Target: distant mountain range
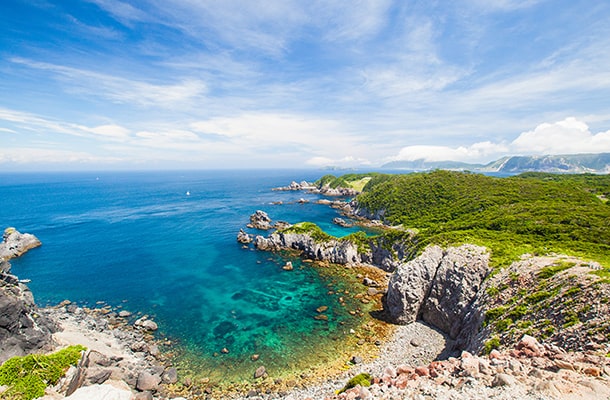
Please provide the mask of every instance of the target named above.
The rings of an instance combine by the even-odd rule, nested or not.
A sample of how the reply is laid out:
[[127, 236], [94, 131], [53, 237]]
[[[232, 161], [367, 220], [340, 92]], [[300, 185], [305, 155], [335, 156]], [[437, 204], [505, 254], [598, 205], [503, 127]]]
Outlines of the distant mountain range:
[[477, 172], [517, 173], [534, 171], [539, 172], [568, 173], [610, 173], [610, 153], [602, 153], [598, 154], [549, 155], [541, 156], [507, 156], [487, 164], [474, 164], [452, 161], [437, 161], [431, 162], [423, 160], [405, 161], [395, 161], [384, 164], [381, 168], [394, 169], [423, 170], [443, 169], [450, 170], [467, 170]]

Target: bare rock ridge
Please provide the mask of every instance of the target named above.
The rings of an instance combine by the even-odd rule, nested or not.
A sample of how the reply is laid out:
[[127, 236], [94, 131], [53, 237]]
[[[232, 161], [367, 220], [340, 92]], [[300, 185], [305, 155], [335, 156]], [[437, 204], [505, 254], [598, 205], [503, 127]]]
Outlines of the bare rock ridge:
[[[259, 250], [266, 251], [275, 251], [286, 249], [301, 251], [307, 258], [339, 264], [370, 264], [387, 271], [394, 271], [401, 263], [405, 257], [409, 258], [417, 251], [411, 242], [400, 242], [386, 243], [386, 239], [381, 237], [369, 240], [365, 247], [359, 247], [357, 243], [341, 239], [317, 240], [307, 233], [284, 232], [280, 230], [272, 233], [268, 236], [256, 235], [253, 239], [254, 246]], [[242, 230], [238, 236], [238, 242], [249, 243], [247, 234]]]

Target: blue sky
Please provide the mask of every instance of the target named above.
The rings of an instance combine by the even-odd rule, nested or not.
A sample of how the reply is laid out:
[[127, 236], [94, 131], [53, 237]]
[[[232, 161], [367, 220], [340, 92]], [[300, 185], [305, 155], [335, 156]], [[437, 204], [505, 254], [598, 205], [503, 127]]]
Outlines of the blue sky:
[[1, 0], [0, 11], [0, 169], [53, 169], [294, 168], [327, 166], [376, 167], [388, 161], [421, 159], [487, 162], [508, 154], [557, 154], [610, 151], [610, 2], [594, 0], [458, 0], [454, 1], [274, 0], [247, 1], [229, 0]]

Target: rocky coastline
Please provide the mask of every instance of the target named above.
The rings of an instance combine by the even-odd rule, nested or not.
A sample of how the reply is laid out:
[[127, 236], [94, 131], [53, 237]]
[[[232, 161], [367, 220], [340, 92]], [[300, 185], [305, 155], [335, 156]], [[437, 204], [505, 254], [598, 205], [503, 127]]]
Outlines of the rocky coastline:
[[[90, 309], [66, 302], [48, 309], [37, 309], [27, 287], [10, 273], [10, 265], [0, 254], [3, 288], [9, 287], [10, 295], [22, 299], [27, 317], [17, 328], [45, 332], [34, 350], [22, 348], [23, 353], [79, 342], [89, 348], [79, 363], [57, 387], [49, 389], [48, 399], [62, 398], [75, 384], [85, 394], [78, 398], [97, 399], [87, 391], [94, 387], [122, 391], [125, 399], [168, 399], [177, 394], [192, 399], [223, 398], [256, 399], [392, 399], [396, 398], [499, 399], [585, 399], [610, 398], [610, 304], [610, 283], [594, 274], [601, 268], [598, 264], [561, 255], [534, 256], [526, 255], [504, 270], [494, 272], [489, 263], [489, 251], [484, 247], [469, 245], [450, 247], [429, 246], [421, 250], [410, 239], [410, 233], [402, 231], [397, 240], [375, 237], [363, 241], [320, 238], [302, 226], [273, 221], [266, 212], [259, 210], [252, 215], [248, 228], [272, 232], [265, 236], [241, 229], [236, 239], [245, 246], [264, 251], [298, 251], [305, 259], [354, 267], [364, 265], [378, 268], [387, 279], [375, 281], [362, 277], [372, 296], [382, 296], [383, 309], [376, 313], [378, 319], [393, 323], [393, 333], [387, 341], [378, 339], [363, 362], [364, 353], [353, 356], [346, 371], [331, 371], [327, 377], [312, 377], [284, 390], [272, 390], [263, 384], [255, 386], [246, 393], [224, 393], [194, 389], [191, 381], [180, 377], [159, 349], [165, 343], [157, 341], [151, 333], [157, 326], [147, 317], [136, 318], [125, 311], [104, 306]], [[321, 199], [319, 203], [341, 209], [348, 217], [378, 226], [384, 215], [369, 215], [355, 203]], [[325, 194], [307, 182], [295, 183], [273, 190], [304, 190]], [[16, 255], [14, 243], [35, 243], [13, 237], [7, 248]], [[269, 380], [258, 368], [253, 375]], [[354, 194], [326, 194], [331, 196], [349, 196]], [[338, 189], [329, 193], [345, 193]]]
[[[173, 398], [169, 388], [178, 381], [178, 372], [158, 347], [169, 344], [156, 339], [153, 334], [157, 327], [156, 323], [147, 316], [137, 316], [128, 311], [100, 304], [95, 308], [82, 307], [67, 300], [54, 307], [38, 308], [35, 303], [33, 295], [27, 286], [11, 273], [10, 259], [20, 256], [29, 250], [42, 245], [34, 235], [26, 233], [22, 234], [13, 228], [6, 228], [0, 248], [0, 364], [13, 356], [22, 356], [33, 353], [49, 353], [73, 345], [81, 345], [86, 348], [77, 366], [71, 367], [55, 386], [46, 388], [44, 399], [49, 400], [64, 398], [75, 400], [115, 399], [136, 400]], [[0, 396], [6, 388], [0, 387]]]
[[[296, 229], [278, 230], [266, 236], [250, 234], [249, 241], [257, 250], [270, 251], [292, 250], [300, 252], [304, 258], [348, 265], [368, 264], [392, 272], [384, 298], [384, 317], [398, 325], [395, 337], [388, 342], [392, 353], [401, 354], [411, 341], [398, 340], [400, 333], [423, 322], [439, 331], [445, 339], [443, 353], [435, 361], [405, 364], [405, 356], [396, 357], [382, 351], [378, 362], [386, 366], [380, 370], [379, 364], [360, 365], [340, 380], [332, 380], [322, 385], [296, 391], [284, 398], [301, 399], [309, 398], [342, 399], [403, 398], [422, 396], [448, 398], [512, 398], [519, 396], [528, 399], [585, 398], [610, 398], [609, 327], [610, 309], [607, 305], [610, 294], [610, 282], [596, 277], [595, 272], [602, 268], [598, 264], [561, 255], [538, 257], [523, 255], [522, 260], [499, 272], [490, 267], [488, 249], [471, 245], [445, 248], [428, 246], [416, 257], [415, 246], [407, 240], [379, 244], [372, 239], [364, 246], [356, 241], [322, 237], [314, 230], [300, 232], [298, 223]], [[336, 206], [349, 216], [356, 219], [382, 219], [384, 215], [370, 215], [355, 202]], [[356, 377], [364, 372], [370, 380], [340, 394], [331, 394], [350, 378]], [[495, 314], [509, 317], [492, 324]], [[593, 304], [587, 304], [587, 299], [597, 299]], [[505, 326], [514, 327], [504, 333]]]

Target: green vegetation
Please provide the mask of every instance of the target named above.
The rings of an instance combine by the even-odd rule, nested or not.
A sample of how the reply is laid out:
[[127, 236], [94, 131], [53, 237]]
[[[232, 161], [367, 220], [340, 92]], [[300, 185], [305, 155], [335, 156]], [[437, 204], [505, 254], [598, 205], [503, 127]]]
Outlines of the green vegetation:
[[415, 239], [421, 248], [432, 243], [447, 245], [472, 243], [486, 246], [492, 250], [492, 263], [496, 266], [508, 265], [523, 253], [544, 254], [552, 252], [563, 253], [596, 260], [610, 266], [610, 230], [607, 222], [610, 218], [610, 207], [596, 196], [610, 194], [610, 177], [595, 175], [559, 175], [530, 173], [506, 178], [498, 178], [469, 173], [444, 171], [400, 175], [379, 175], [373, 176], [357, 199], [360, 206], [372, 212], [384, 211], [384, 218], [389, 224], [419, 229]]
[[314, 223], [308, 222], [302, 222], [293, 225], [283, 230], [282, 232], [287, 233], [303, 234], [307, 234], [311, 236], [313, 240], [317, 242], [321, 242], [329, 240], [334, 239], [334, 237], [326, 233], [318, 226]]
[[372, 378], [370, 374], [366, 373], [362, 373], [355, 376], [349, 380], [343, 388], [339, 391], [336, 393], [339, 394], [344, 392], [347, 390], [359, 385], [363, 387], [367, 387], [371, 386], [371, 384]]
[[543, 268], [538, 274], [538, 277], [542, 279], [547, 279], [553, 276], [558, 273], [575, 266], [575, 263], [567, 262], [561, 262], [561, 263]]
[[493, 336], [493, 337], [487, 340], [484, 344], [483, 353], [485, 354], [489, 354], [492, 350], [497, 349], [500, 347], [501, 341], [500, 343], [500, 338], [497, 336]]
[[37, 355], [33, 354], [22, 357], [14, 357], [6, 361], [0, 368], [0, 385], [5, 385], [9, 388], [0, 395], [0, 399], [22, 400], [30, 400], [44, 395], [45, 388], [49, 385], [55, 385], [64, 374], [70, 365], [76, 365], [81, 356], [81, 351], [87, 350], [81, 346], [71, 346], [50, 355]]
[[332, 188], [350, 188], [361, 192], [363, 189], [373, 177], [380, 175], [379, 173], [367, 173], [363, 174], [348, 174], [337, 177], [333, 175], [326, 175], [319, 179], [315, 184], [318, 188], [325, 186]]

